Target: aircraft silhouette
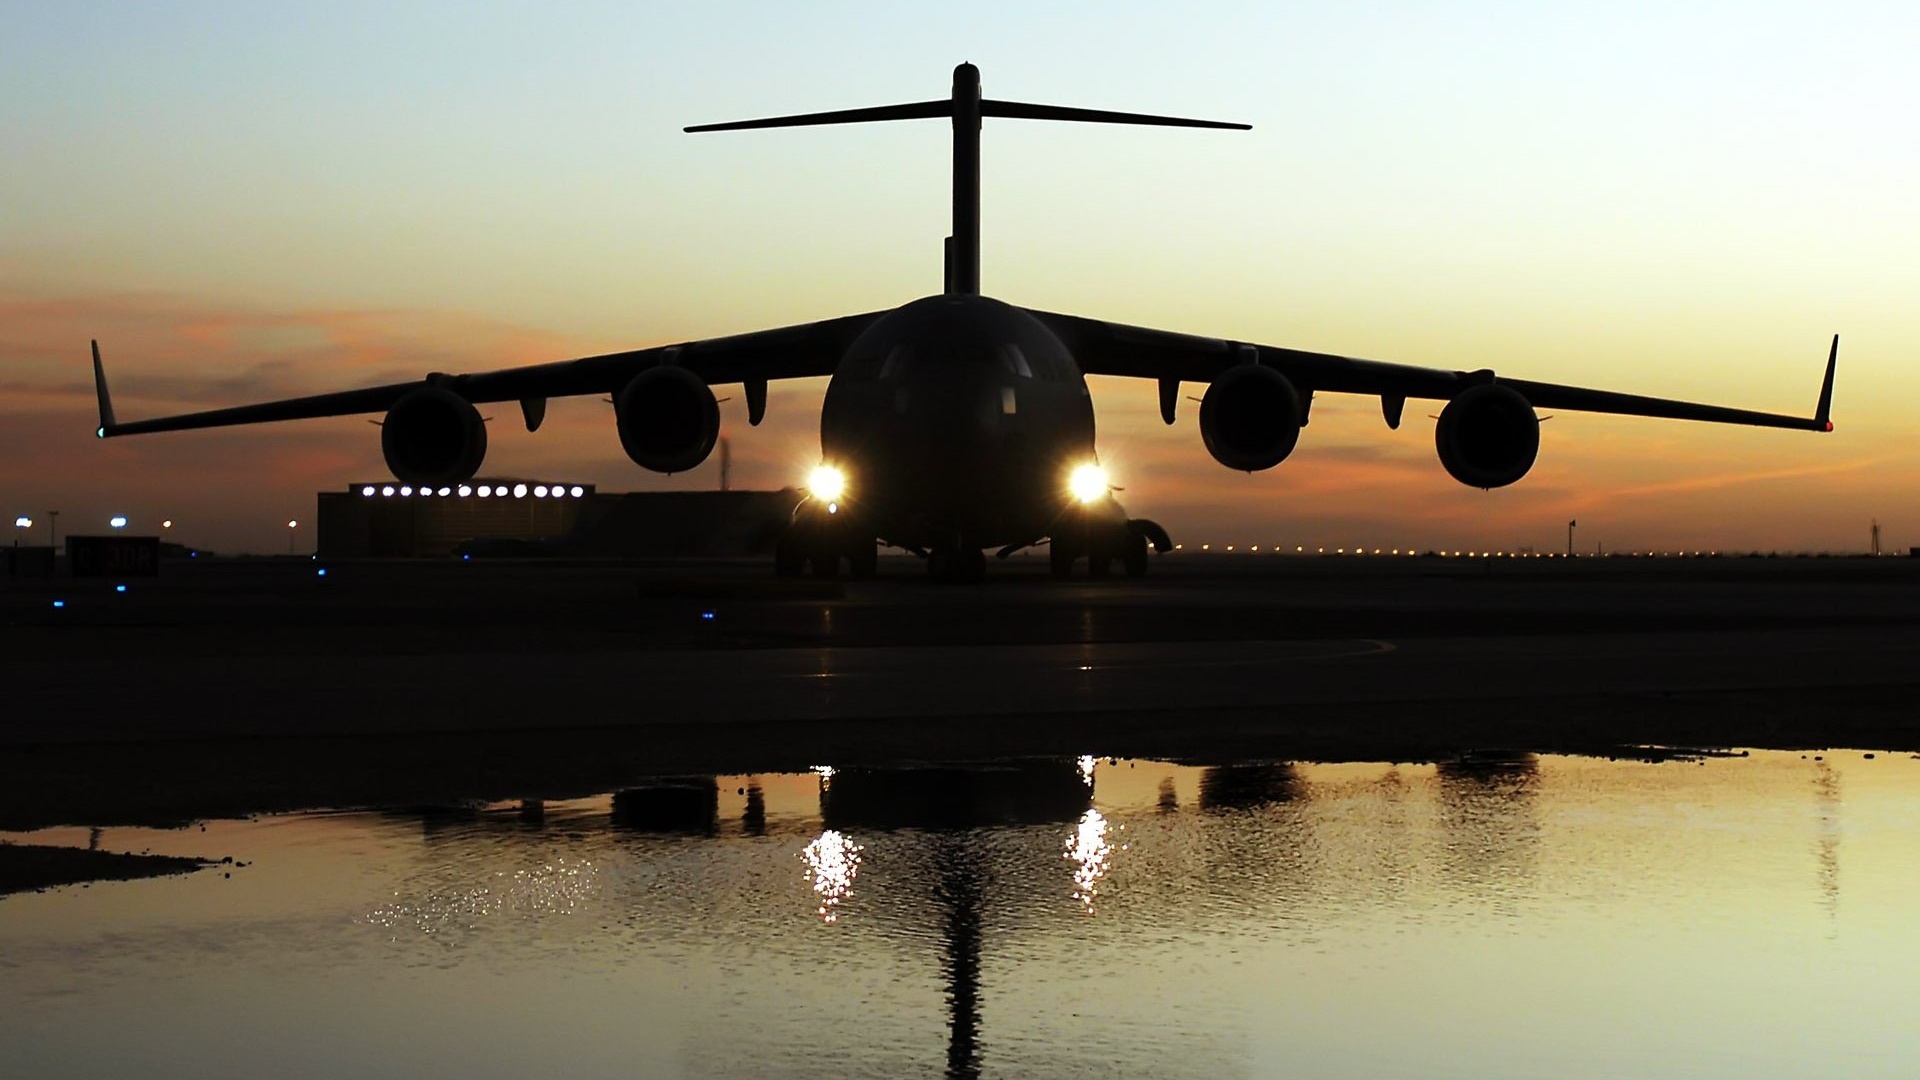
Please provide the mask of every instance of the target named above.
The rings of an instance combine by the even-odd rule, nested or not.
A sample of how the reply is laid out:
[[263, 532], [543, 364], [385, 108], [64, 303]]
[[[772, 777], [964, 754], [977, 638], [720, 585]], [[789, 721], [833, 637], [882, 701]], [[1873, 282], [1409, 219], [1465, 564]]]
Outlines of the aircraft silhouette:
[[1228, 468], [1257, 472], [1277, 465], [1294, 450], [1316, 392], [1379, 396], [1387, 427], [1398, 429], [1407, 398], [1444, 401], [1435, 433], [1439, 461], [1462, 484], [1489, 489], [1519, 481], [1538, 456], [1540, 408], [1827, 431], [1839, 336], [1834, 336], [1815, 414], [1805, 418], [1498, 377], [1493, 372], [1426, 368], [1150, 329], [1019, 307], [980, 294], [979, 135], [983, 117], [1238, 129], [1248, 125], [985, 99], [973, 64], [956, 66], [949, 99], [688, 127], [693, 132], [947, 117], [953, 130], [952, 216], [943, 292], [893, 308], [751, 333], [480, 373], [432, 373], [417, 381], [125, 423], [114, 418], [96, 341], [93, 351], [101, 437], [383, 411], [381, 442], [386, 462], [398, 480], [433, 487], [475, 476], [487, 448], [486, 428], [475, 404], [518, 400], [529, 432], [538, 428], [552, 396], [611, 395], [620, 444], [635, 464], [664, 474], [690, 470], [708, 458], [720, 431], [715, 385], [741, 383], [751, 425], [762, 422], [770, 380], [830, 376], [821, 415], [822, 461], [775, 552], [779, 574], [875, 572], [878, 541], [925, 555], [934, 577], [966, 580], [984, 574], [986, 548], [1002, 556], [1045, 542], [1058, 577], [1084, 557], [1091, 575], [1146, 572], [1149, 545], [1163, 553], [1172, 546], [1165, 530], [1151, 521], [1126, 518], [1096, 461], [1094, 416], [1085, 374], [1156, 379], [1162, 420], [1171, 425], [1181, 382], [1205, 384], [1198, 424], [1207, 452]]

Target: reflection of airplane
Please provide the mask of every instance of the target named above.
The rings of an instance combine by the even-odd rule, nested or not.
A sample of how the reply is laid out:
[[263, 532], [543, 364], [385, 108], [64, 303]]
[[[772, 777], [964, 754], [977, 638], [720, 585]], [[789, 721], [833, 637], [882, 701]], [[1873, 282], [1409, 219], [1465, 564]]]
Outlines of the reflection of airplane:
[[385, 412], [381, 440], [387, 464], [399, 480], [444, 494], [477, 473], [488, 443], [477, 404], [518, 400], [529, 431], [539, 427], [551, 396], [611, 394], [621, 446], [636, 464], [664, 474], [688, 470], [706, 460], [719, 434], [715, 384], [742, 383], [751, 424], [761, 422], [769, 380], [830, 375], [821, 421], [823, 460], [776, 558], [781, 573], [836, 573], [843, 558], [856, 575], [874, 571], [876, 539], [926, 554], [935, 576], [970, 578], [984, 572], [983, 547], [1006, 553], [1049, 541], [1054, 571], [1064, 576], [1080, 556], [1101, 576], [1118, 560], [1130, 575], [1145, 572], [1149, 545], [1168, 549], [1166, 531], [1146, 520], [1127, 521], [1095, 459], [1093, 414], [1085, 374], [1156, 379], [1162, 417], [1171, 424], [1182, 381], [1207, 384], [1199, 409], [1200, 435], [1210, 455], [1229, 468], [1252, 471], [1276, 466], [1292, 452], [1318, 391], [1379, 396], [1387, 426], [1397, 429], [1407, 398], [1444, 400], [1435, 434], [1440, 462], [1461, 483], [1488, 489], [1514, 483], [1530, 470], [1539, 446], [1537, 407], [1827, 431], [1837, 335], [1814, 417], [1803, 418], [1496, 377], [1492, 371], [1446, 371], [1147, 329], [1021, 308], [980, 295], [979, 134], [983, 117], [1220, 128], [1240, 125], [985, 99], [974, 66], [961, 64], [948, 99], [688, 128], [696, 131], [951, 117], [953, 132], [953, 235], [948, 238], [944, 292], [891, 309], [740, 335], [475, 374], [430, 374], [420, 381], [133, 422], [115, 421], [95, 346], [101, 437], [312, 417]]

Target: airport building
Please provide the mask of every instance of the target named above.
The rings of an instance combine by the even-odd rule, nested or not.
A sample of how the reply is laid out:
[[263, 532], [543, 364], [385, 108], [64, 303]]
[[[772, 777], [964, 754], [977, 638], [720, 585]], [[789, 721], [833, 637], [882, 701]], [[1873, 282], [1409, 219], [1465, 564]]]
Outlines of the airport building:
[[407, 486], [391, 480], [350, 484], [344, 491], [317, 493], [317, 554], [331, 558], [411, 558], [473, 556], [684, 557], [770, 554], [800, 497], [796, 490], [600, 493], [593, 485], [512, 478], [487, 478], [439, 488]]

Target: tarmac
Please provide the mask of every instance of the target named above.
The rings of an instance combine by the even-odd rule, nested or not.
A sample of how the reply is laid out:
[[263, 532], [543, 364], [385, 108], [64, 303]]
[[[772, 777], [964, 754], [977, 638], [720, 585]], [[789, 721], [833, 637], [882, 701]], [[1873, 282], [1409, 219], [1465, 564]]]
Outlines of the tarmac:
[[0, 826], [166, 820], [300, 807], [583, 793], [617, 787], [636, 776], [1077, 754], [1207, 760], [1429, 760], [1499, 749], [1641, 754], [1649, 747], [1834, 747], [1920, 751], [1920, 560], [1902, 558], [1496, 559], [1175, 554], [1158, 558], [1146, 579], [1050, 580], [1043, 557], [1010, 558], [977, 587], [932, 584], [913, 558], [886, 559], [876, 581], [778, 581], [761, 561], [674, 562], [213, 560], [167, 563], [153, 579], [0, 580], [0, 646], [6, 650], [6, 709], [0, 713]]

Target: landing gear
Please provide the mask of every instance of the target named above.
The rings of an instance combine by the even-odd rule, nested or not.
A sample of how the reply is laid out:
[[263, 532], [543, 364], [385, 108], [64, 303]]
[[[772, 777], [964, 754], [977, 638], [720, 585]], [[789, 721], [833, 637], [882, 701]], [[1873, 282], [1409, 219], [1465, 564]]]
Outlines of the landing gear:
[[1126, 575], [1131, 578], [1144, 577], [1148, 568], [1148, 542], [1145, 536], [1130, 532], [1124, 542], [1121, 560]]
[[928, 573], [933, 580], [943, 582], [977, 582], [984, 579], [986, 571], [986, 556], [982, 549], [963, 546], [933, 548], [928, 557]]
[[831, 579], [840, 575], [842, 559], [850, 576], [857, 579], [871, 578], [877, 573], [878, 553], [876, 540], [847, 512], [826, 512], [815, 503], [807, 502], [798, 507], [792, 520], [776, 541], [774, 563], [776, 577], [795, 578], [809, 571], [814, 578]]
[[1087, 571], [1090, 578], [1103, 579], [1111, 575], [1116, 562], [1129, 578], [1143, 577], [1148, 571], [1150, 550], [1169, 551], [1172, 545], [1164, 529], [1154, 522], [1144, 519], [1132, 519], [1113, 525], [1089, 523], [1065, 528], [1050, 540], [1049, 567], [1053, 577], [1063, 579], [1071, 576], [1074, 563], [1083, 555], [1087, 560]]

